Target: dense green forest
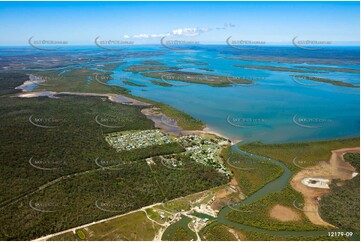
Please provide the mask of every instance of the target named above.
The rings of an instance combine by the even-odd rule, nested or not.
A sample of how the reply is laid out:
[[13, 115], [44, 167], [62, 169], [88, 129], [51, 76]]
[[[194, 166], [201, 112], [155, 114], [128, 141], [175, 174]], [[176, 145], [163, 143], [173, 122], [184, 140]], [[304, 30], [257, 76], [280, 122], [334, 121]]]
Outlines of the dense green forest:
[[[103, 134], [125, 130], [141, 130], [154, 128], [154, 123], [141, 113], [141, 107], [125, 105], [110, 102], [106, 98], [62, 95], [57, 98], [20, 98], [4, 95], [0, 97], [1, 135], [0, 140], [2, 147], [0, 151], [0, 187], [1, 191], [0, 202], [0, 240], [28, 240], [76, 226], [130, 211], [144, 206], [208, 189], [225, 183], [229, 180], [220, 173], [209, 167], [190, 162], [188, 170], [173, 170], [156, 161], [153, 165], [148, 165], [144, 159], [149, 157], [181, 152], [185, 149], [177, 143], [124, 152], [117, 152], [106, 143]], [[110, 128], [99, 125], [95, 120], [97, 116], [113, 125], [119, 128]], [[6, 84], [2, 90], [9, 89]]]
[[25, 82], [24, 81], [28, 80], [28, 76], [26, 74], [20, 73], [7, 72], [3, 73], [0, 73], [0, 96], [8, 94], [11, 94], [21, 92], [21, 89], [16, 89], [14, 88], [21, 85]]
[[344, 155], [344, 159], [348, 162], [354, 167], [355, 167], [358, 172], [360, 171], [360, 153], [348, 153]]
[[[331, 186], [331, 192], [323, 196], [321, 200], [320, 207], [320, 214], [322, 218], [334, 225], [343, 229], [357, 231], [359, 232], [360, 228], [360, 176], [358, 175], [350, 180], [342, 181], [335, 181]], [[360, 153], [351, 154], [351, 153], [344, 156], [345, 160], [351, 163], [355, 167], [359, 170], [360, 168]]]

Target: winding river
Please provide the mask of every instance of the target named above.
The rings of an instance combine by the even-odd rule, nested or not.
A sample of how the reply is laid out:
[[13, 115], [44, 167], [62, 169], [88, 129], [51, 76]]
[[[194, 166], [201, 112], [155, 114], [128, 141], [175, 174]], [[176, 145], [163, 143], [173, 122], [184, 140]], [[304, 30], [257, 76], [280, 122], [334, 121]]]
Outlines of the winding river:
[[[252, 154], [243, 150], [239, 149], [239, 144], [232, 145], [232, 151], [248, 156], [252, 158], [256, 158], [266, 160], [275, 164], [281, 167], [283, 170], [283, 174], [271, 182], [267, 184], [262, 188], [237, 204], [240, 206], [248, 205], [253, 203], [272, 193], [280, 191], [287, 187], [290, 177], [291, 179], [292, 174], [291, 170], [288, 169], [286, 165], [279, 161], [265, 157], [257, 155]], [[229, 206], [225, 206], [219, 213], [216, 219], [216, 221], [207, 226], [200, 231], [200, 236], [202, 237], [208, 229], [218, 224], [224, 224], [224, 225], [238, 229], [245, 230], [279, 236], [314, 236], [327, 235], [331, 230], [317, 231], [284, 231], [268, 230], [256, 227], [245, 225], [230, 221], [226, 216], [230, 212], [231, 208]], [[354, 235], [348, 239], [355, 241], [359, 241], [359, 237], [356, 235]], [[347, 232], [342, 230], [332, 230], [333, 231], [340, 231]]]

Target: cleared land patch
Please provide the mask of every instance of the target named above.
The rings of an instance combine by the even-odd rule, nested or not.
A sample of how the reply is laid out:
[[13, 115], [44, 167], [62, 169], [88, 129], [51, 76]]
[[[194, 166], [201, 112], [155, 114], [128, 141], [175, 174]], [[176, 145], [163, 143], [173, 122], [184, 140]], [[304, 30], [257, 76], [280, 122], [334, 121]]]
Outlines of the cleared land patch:
[[272, 207], [269, 214], [271, 218], [284, 222], [291, 221], [297, 221], [301, 219], [301, 218], [298, 213], [293, 210], [292, 208], [280, 205], [274, 205], [276, 206]]

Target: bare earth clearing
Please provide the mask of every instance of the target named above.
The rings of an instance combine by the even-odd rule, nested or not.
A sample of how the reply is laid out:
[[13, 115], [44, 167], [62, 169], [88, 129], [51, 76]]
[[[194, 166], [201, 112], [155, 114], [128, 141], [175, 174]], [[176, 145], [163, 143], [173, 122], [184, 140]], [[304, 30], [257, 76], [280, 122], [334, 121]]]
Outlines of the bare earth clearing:
[[313, 188], [303, 185], [301, 181], [305, 178], [310, 178], [337, 179], [345, 180], [352, 179], [356, 170], [349, 163], [344, 160], [343, 155], [346, 153], [353, 153], [360, 152], [360, 147], [355, 147], [353, 148], [348, 148], [333, 150], [329, 162], [322, 161], [316, 166], [310, 167], [299, 172], [292, 178], [291, 182], [291, 186], [297, 191], [301, 193], [304, 197], [305, 202], [302, 209], [300, 208], [305, 214], [311, 222], [317, 225], [334, 227], [334, 226], [324, 221], [320, 216], [318, 211], [319, 201], [323, 195], [329, 192], [329, 189]]
[[301, 218], [297, 212], [295, 212], [293, 208], [288, 207], [280, 205], [279, 206], [278, 204], [271, 208], [269, 215], [271, 218], [284, 222], [295, 221], [299, 221]]

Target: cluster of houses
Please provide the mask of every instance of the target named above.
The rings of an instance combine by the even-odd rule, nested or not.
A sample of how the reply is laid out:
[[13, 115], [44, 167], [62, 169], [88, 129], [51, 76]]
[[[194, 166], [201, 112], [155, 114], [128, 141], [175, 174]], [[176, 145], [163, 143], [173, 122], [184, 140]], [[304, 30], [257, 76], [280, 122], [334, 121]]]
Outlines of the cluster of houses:
[[129, 132], [125, 133], [119, 132], [113, 133], [106, 135], [105, 139], [111, 146], [119, 151], [136, 149], [143, 148], [150, 146], [166, 144], [173, 142], [169, 137], [158, 130], [154, 129], [155, 130], [148, 130]]
[[[209, 166], [211, 166], [221, 172], [229, 176], [231, 175], [231, 173], [220, 160], [219, 155], [222, 145], [228, 144], [227, 140], [217, 137], [208, 138], [198, 135], [189, 135], [173, 138], [163, 133], [157, 129], [152, 130], [132, 131], [111, 133], [105, 136], [106, 141], [114, 148], [118, 151], [126, 151], [143, 148], [156, 145], [161, 145], [173, 142], [177, 142], [187, 149], [184, 153], [194, 161]], [[167, 161], [176, 168], [178, 165], [182, 165], [182, 162], [177, 162], [175, 157], [169, 157], [170, 155], [161, 158]]]
[[187, 147], [195, 145], [200, 144], [202, 140], [206, 141], [208, 140], [202, 139], [202, 137], [198, 135], [185, 135], [187, 136], [182, 136], [175, 139], [178, 143], [182, 144], [185, 147]]
[[216, 169], [220, 172], [224, 173], [230, 177], [231, 173], [219, 159], [219, 155], [222, 145], [228, 144], [228, 141], [222, 138], [218, 138], [206, 139], [201, 136], [197, 135], [188, 135], [177, 138], [176, 137], [176, 141], [180, 142], [186, 149], [186, 154], [189, 154], [190, 158], [195, 161], [201, 163], [205, 165], [211, 166]]

